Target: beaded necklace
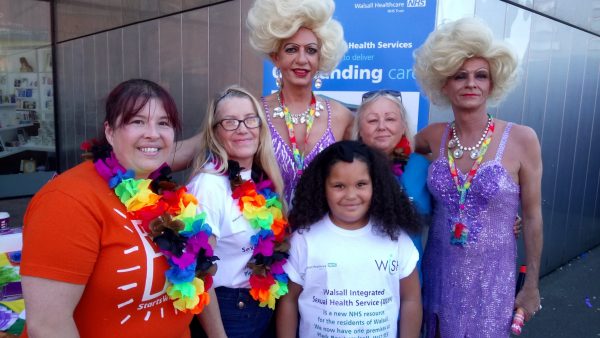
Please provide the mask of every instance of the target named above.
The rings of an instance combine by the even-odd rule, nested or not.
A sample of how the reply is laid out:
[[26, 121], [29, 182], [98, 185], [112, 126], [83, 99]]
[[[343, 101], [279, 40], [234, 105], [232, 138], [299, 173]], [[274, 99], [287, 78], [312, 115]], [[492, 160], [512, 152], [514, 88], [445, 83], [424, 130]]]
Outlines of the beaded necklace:
[[[291, 120], [293, 124], [305, 124], [308, 120], [310, 113], [311, 105], [309, 105], [306, 110], [299, 114], [290, 113]], [[278, 97], [278, 101], [280, 106], [274, 108], [272, 114], [273, 118], [278, 118], [285, 119], [284, 109], [281, 106], [280, 99]], [[316, 103], [314, 116], [317, 118], [320, 117], [320, 114], [324, 109], [322, 102], [318, 101]]]
[[299, 177], [302, 174], [304, 167], [305, 154], [311, 129], [314, 121], [316, 108], [316, 99], [314, 93], [311, 93], [311, 101], [308, 115], [306, 118], [306, 132], [304, 142], [304, 151], [300, 153], [295, 135], [293, 120], [288, 108], [285, 104], [283, 94], [280, 90], [277, 96], [278, 102], [283, 112], [285, 122], [287, 127], [293, 154], [295, 167], [295, 168]]
[[[467, 194], [470, 189], [472, 180], [479, 168], [485, 154], [491, 141], [494, 128], [494, 123], [489, 114], [488, 116], [490, 121], [488, 125], [485, 138], [483, 141], [477, 157], [474, 162], [471, 169], [468, 173], [466, 178], [462, 185], [459, 183], [458, 172], [451, 148], [448, 148], [448, 160], [450, 172], [459, 195], [459, 215], [457, 220], [455, 221], [451, 230], [452, 234], [450, 240], [451, 244], [458, 245], [463, 247], [467, 244], [469, 231], [468, 227], [464, 221], [464, 215], [466, 207], [466, 198]], [[452, 122], [453, 126], [456, 122]]]
[[140, 220], [142, 228], [152, 239], [166, 258], [170, 267], [165, 273], [168, 285], [166, 292], [176, 309], [183, 312], [191, 311], [194, 315], [200, 313], [210, 301], [208, 291], [212, 285], [212, 277], [216, 271], [216, 266], [213, 262], [218, 259], [213, 253], [213, 249], [208, 240], [212, 233], [211, 227], [205, 223], [205, 213], [196, 214], [198, 203], [195, 197], [188, 193], [185, 186], [178, 186], [170, 177], [171, 170], [165, 163], [146, 179], [136, 179], [133, 170], [127, 170], [120, 165], [114, 154], [110, 152], [108, 156], [99, 157], [95, 155], [94, 165], [99, 175], [108, 182], [109, 186], [126, 208], [130, 218]]
[[458, 146], [458, 148], [453, 151], [453, 158], [461, 158], [464, 152], [470, 152], [470, 158], [474, 160], [478, 158], [479, 152], [479, 148], [485, 138], [490, 125], [492, 121], [492, 117], [488, 113], [488, 120], [486, 126], [483, 131], [482, 135], [478, 141], [474, 146], [470, 147], [466, 147], [461, 144], [460, 140], [456, 131], [455, 124], [452, 124], [452, 133], [450, 141], [448, 143], [448, 149]]
[[283, 215], [281, 198], [274, 192], [273, 183], [269, 179], [260, 180], [262, 175], [256, 175], [257, 184], [252, 180], [243, 180], [240, 175], [241, 169], [236, 161], [228, 161], [229, 175], [233, 200], [237, 199], [239, 209], [252, 228], [257, 231], [250, 239], [253, 249], [252, 257], [247, 265], [252, 271], [249, 281], [251, 287], [249, 293], [258, 302], [261, 307], [267, 306], [274, 310], [276, 300], [288, 293], [288, 277], [283, 268], [288, 256], [289, 246], [287, 238], [289, 233], [287, 221]]

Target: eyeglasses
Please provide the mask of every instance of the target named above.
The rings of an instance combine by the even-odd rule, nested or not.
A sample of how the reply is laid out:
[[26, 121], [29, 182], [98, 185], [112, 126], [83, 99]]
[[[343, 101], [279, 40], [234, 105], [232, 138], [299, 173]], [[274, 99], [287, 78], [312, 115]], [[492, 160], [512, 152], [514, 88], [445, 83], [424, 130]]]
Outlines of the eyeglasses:
[[261, 121], [259, 116], [252, 116], [246, 118], [242, 120], [232, 119], [224, 119], [219, 121], [214, 125], [220, 125], [224, 129], [228, 131], [234, 131], [238, 129], [242, 122], [248, 129], [253, 129], [257, 128], [261, 125]]
[[367, 92], [365, 92], [362, 96], [362, 102], [363, 102], [372, 97], [376, 95], [389, 95], [393, 96], [397, 98], [402, 102], [402, 94], [401, 92], [396, 90], [385, 89], [383, 90], [375, 90]]

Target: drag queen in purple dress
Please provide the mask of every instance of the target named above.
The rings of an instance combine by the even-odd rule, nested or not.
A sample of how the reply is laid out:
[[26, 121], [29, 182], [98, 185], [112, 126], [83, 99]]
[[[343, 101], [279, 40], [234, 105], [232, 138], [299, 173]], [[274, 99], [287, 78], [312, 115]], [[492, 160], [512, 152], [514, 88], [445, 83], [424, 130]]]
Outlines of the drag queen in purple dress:
[[250, 34], [250, 42], [253, 48], [270, 59], [277, 68], [277, 77], [278, 91], [262, 99], [272, 139], [276, 158], [284, 180], [286, 202], [290, 204], [293, 191], [303, 170], [321, 150], [338, 140], [351, 138], [353, 114], [340, 103], [317, 96], [313, 91], [313, 79], [315, 89], [320, 89], [322, 81], [320, 74], [332, 71], [339, 62], [347, 49], [343, 36], [343, 30], [339, 22], [332, 18], [335, 7], [334, 0], [257, 0], [249, 11], [247, 21]]
[[[531, 128], [493, 118], [487, 111], [487, 102], [498, 102], [514, 84], [517, 62], [515, 54], [502, 43], [494, 41], [492, 33], [481, 21], [471, 18], [447, 24], [432, 33], [423, 46], [415, 52], [415, 73], [422, 88], [435, 105], [452, 107], [454, 121], [447, 123], [434, 123], [422, 130], [416, 137], [416, 151], [430, 155], [432, 162], [429, 168], [428, 185], [435, 202], [432, 222], [423, 261], [424, 320], [427, 337], [509, 337], [513, 309], [521, 307], [527, 320], [541, 307], [538, 285], [539, 266], [542, 244], [541, 187], [542, 166], [540, 146], [536, 134]], [[524, 286], [515, 299], [516, 242], [513, 232], [513, 224], [520, 203], [523, 214], [523, 230], [528, 271]]]
[[[353, 120], [353, 115], [346, 107], [339, 103], [316, 95], [313, 91], [313, 87], [318, 90], [323, 82], [322, 77], [336, 67], [347, 49], [341, 24], [332, 17], [336, 5], [333, 0], [256, 0], [249, 11], [247, 21], [251, 46], [273, 62], [276, 67], [278, 91], [262, 98], [263, 107], [268, 118], [267, 123], [271, 134], [274, 151], [284, 182], [284, 197], [290, 207], [293, 191], [303, 170], [319, 152], [331, 144], [343, 139], [351, 139]], [[181, 170], [189, 166], [199, 150], [201, 135], [198, 135], [180, 142], [172, 164], [173, 170]]]

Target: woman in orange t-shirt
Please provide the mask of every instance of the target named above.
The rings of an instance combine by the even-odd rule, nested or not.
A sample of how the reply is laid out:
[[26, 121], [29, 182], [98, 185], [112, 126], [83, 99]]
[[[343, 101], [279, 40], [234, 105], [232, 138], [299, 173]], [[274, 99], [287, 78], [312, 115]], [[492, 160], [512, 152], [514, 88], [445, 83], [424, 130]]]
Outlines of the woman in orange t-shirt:
[[203, 221], [203, 215], [196, 215], [197, 199], [169, 180], [170, 168], [164, 163], [170, 159], [175, 138], [181, 126], [176, 106], [171, 96], [160, 86], [150, 81], [135, 79], [122, 82], [107, 97], [104, 127], [104, 140], [93, 147], [94, 162], [87, 161], [63, 173], [40, 190], [32, 200], [25, 216], [21, 271], [24, 296], [27, 310], [27, 334], [32, 337], [112, 337], [117, 336], [140, 337], [190, 337], [188, 326], [193, 314], [199, 313], [208, 302], [208, 290], [212, 282], [213, 263], [212, 248], [208, 241], [212, 230]]

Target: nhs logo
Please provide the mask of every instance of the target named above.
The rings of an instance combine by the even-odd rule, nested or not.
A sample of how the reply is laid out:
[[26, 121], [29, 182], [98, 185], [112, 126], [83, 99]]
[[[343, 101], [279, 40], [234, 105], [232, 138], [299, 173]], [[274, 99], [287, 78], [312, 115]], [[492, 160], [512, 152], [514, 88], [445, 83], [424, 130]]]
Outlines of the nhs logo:
[[407, 7], [426, 7], [426, 0], [407, 0]]

